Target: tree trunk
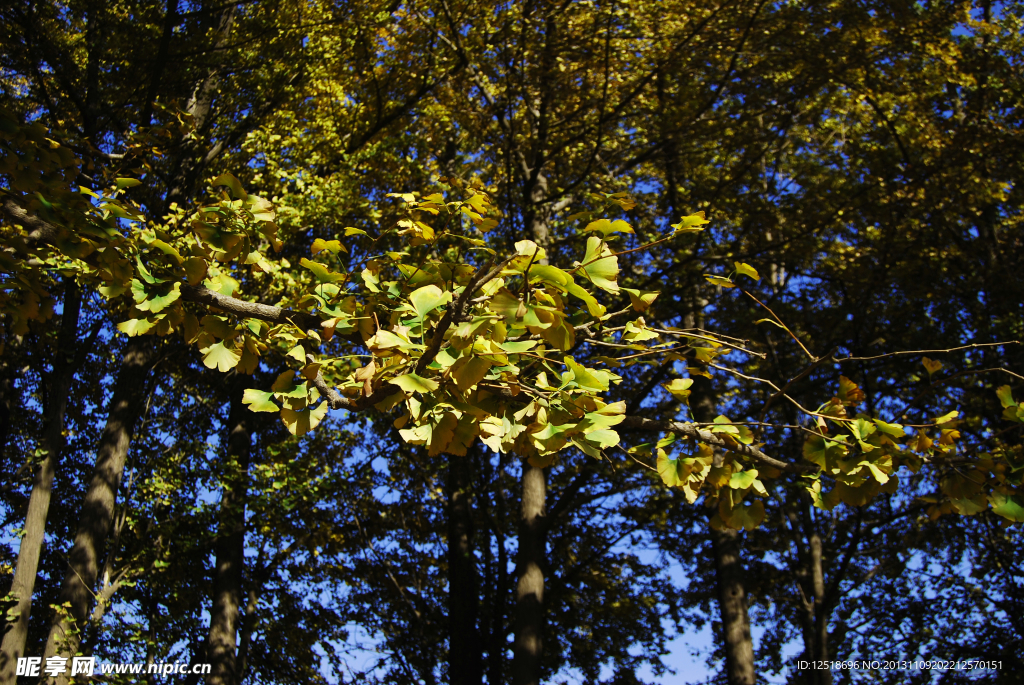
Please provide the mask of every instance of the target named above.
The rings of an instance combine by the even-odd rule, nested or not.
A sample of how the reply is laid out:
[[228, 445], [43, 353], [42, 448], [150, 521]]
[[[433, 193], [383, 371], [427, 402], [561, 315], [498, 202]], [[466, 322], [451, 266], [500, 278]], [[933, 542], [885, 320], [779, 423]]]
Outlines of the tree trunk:
[[483, 664], [478, 620], [479, 608], [479, 590], [478, 573], [473, 544], [474, 533], [471, 508], [472, 466], [471, 455], [461, 456], [450, 456], [448, 472], [448, 512], [449, 622], [449, 682], [453, 685], [481, 685], [483, 678]]
[[715, 561], [724, 648], [726, 659], [727, 682], [731, 685], [754, 685], [756, 679], [754, 665], [754, 658], [747, 602], [743, 580], [744, 572], [739, 552], [740, 546], [740, 535], [738, 531], [726, 528], [722, 530], [711, 529], [711, 538]]
[[242, 592], [245, 534], [245, 511], [253, 415], [242, 402], [245, 383], [240, 379], [233, 390], [228, 420], [227, 461], [224, 474], [219, 515], [210, 627], [207, 652], [211, 670], [206, 680], [207, 685], [236, 685], [240, 682], [237, 658], [237, 641]]
[[[809, 646], [812, 652], [811, 659], [817, 661], [827, 661], [829, 657], [828, 636], [828, 627], [830, 611], [825, 605], [825, 588], [822, 551], [822, 539], [816, 531], [810, 536], [809, 549], [810, 577], [814, 594], [811, 619], [812, 631], [811, 640]], [[811, 672], [814, 685], [831, 685], [832, 679], [830, 669], [813, 669]]]
[[[725, 654], [727, 681], [730, 685], [753, 685], [756, 679], [751, 631], [744, 582], [744, 571], [740, 554], [742, 539], [738, 531], [726, 528], [722, 530], [710, 529], [715, 564], [722, 632], [721, 638]], [[704, 423], [712, 421], [716, 413], [715, 400], [709, 380], [698, 376], [693, 381], [690, 401], [691, 411], [695, 420]], [[687, 326], [698, 319], [691, 314]], [[718, 454], [715, 461], [722, 457]]]
[[546, 477], [544, 470], [523, 462], [523, 485], [517, 566], [518, 581], [516, 590], [514, 654], [512, 668], [513, 685], [537, 685], [540, 681], [542, 649], [542, 632], [544, 617], [544, 573], [546, 538], [546, 517], [545, 513]]
[[16, 599], [16, 603], [9, 613], [17, 618], [8, 623], [0, 649], [0, 685], [13, 685], [16, 680], [16, 667], [18, 658], [23, 657], [34, 588], [44, 536], [56, 467], [65, 442], [63, 433], [65, 413], [71, 384], [75, 371], [74, 365], [81, 301], [81, 293], [76, 283], [70, 279], [65, 282], [63, 310], [48, 391], [48, 399], [43, 423], [42, 447], [46, 455], [34, 478], [13, 581], [9, 594]]
[[[147, 378], [156, 355], [153, 339], [137, 337], [129, 339], [116, 380], [109, 406], [107, 422], [99, 441], [93, 474], [84, 498], [74, 543], [68, 558], [68, 566], [57, 603], [71, 605], [68, 613], [56, 616], [51, 628], [43, 657], [59, 655], [69, 658], [75, 654], [88, 621], [101, 560], [114, 517], [116, 499], [135, 426], [144, 409], [147, 390]], [[47, 680], [62, 685], [68, 682], [68, 677], [63, 676]]]

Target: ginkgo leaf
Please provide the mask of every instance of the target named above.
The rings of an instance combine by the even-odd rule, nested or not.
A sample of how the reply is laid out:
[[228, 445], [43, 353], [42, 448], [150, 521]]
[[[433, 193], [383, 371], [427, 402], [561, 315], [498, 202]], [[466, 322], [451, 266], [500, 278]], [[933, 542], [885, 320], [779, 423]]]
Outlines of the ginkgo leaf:
[[922, 359], [922, 363], [925, 368], [930, 376], [941, 369], [943, 365], [941, 361], [933, 360], [929, 358], [925, 357]]
[[318, 280], [324, 283], [333, 283], [345, 280], [346, 275], [341, 273], [333, 272], [327, 267], [323, 265], [305, 258], [300, 259], [300, 265], [311, 271]]
[[1012, 390], [1009, 385], [1005, 385], [997, 388], [996, 393], [1002, 407], [1004, 408], [1016, 407], [1017, 405], [1012, 396]]
[[[136, 304], [137, 308], [142, 311], [149, 311], [153, 313], [158, 313], [175, 302], [180, 298], [180, 283], [175, 282], [167, 293], [159, 294], [151, 292], [147, 293], [146, 299]], [[133, 281], [133, 291], [135, 291], [135, 283], [142, 283], [138, 281]]]
[[257, 412], [277, 412], [280, 408], [272, 401], [273, 393], [251, 388], [249, 388], [244, 391], [242, 403], [249, 406], [250, 411]]
[[195, 256], [187, 258], [183, 264], [185, 271], [187, 280], [190, 286], [197, 286], [206, 278], [208, 270], [208, 265], [205, 259]]
[[696, 233], [705, 230], [703, 226], [711, 222], [705, 218], [705, 212], [701, 211], [691, 215], [687, 216], [681, 218], [680, 222], [671, 225], [675, 233]]
[[726, 288], [732, 288], [737, 286], [730, 279], [714, 275], [704, 275], [705, 278], [710, 284]]
[[657, 459], [657, 475], [662, 476], [662, 482], [671, 487], [676, 487], [682, 480], [679, 476], [679, 461], [674, 459], [669, 459], [669, 457], [663, 449], [659, 449]]
[[423, 378], [413, 373], [408, 373], [393, 378], [390, 382], [406, 392], [412, 392], [429, 393], [438, 389], [439, 385], [438, 381], [431, 379]]
[[671, 382], [662, 384], [662, 387], [679, 399], [686, 400], [689, 396], [691, 392], [689, 389], [693, 383], [693, 379], [689, 378], [679, 378], [671, 380]]
[[745, 275], [755, 280], [760, 280], [760, 276], [754, 267], [742, 262], [734, 262], [735, 273]]
[[754, 469], [733, 473], [729, 481], [729, 487], [736, 490], [744, 490], [752, 486], [758, 475], [758, 471]]
[[865, 393], [853, 381], [846, 377], [841, 375], [839, 379], [839, 389], [836, 396], [843, 405], [850, 406], [856, 406], [865, 400]]
[[621, 288], [622, 291], [627, 293], [630, 299], [632, 307], [637, 311], [644, 312], [648, 310], [660, 293], [656, 291], [644, 291], [636, 289], [625, 288]]
[[450, 301], [452, 293], [443, 291], [437, 285], [429, 284], [418, 289], [409, 294], [408, 298], [414, 310], [421, 319], [438, 307]]
[[225, 172], [212, 181], [211, 186], [228, 186], [231, 190], [233, 194], [237, 199], [246, 200], [249, 196], [244, 190], [239, 180], [232, 174]]
[[326, 402], [322, 402], [317, 408], [298, 411], [285, 407], [281, 409], [281, 416], [282, 420], [289, 432], [297, 437], [301, 437], [317, 426], [322, 420], [326, 414], [329, 407]]
[[1017, 523], [1024, 522], [1024, 503], [1019, 496], [1013, 495], [1007, 495], [998, 491], [994, 491], [988, 496], [994, 513], [1004, 518]]
[[612, 372], [588, 368], [579, 364], [571, 357], [566, 357], [565, 362], [574, 379], [579, 386], [585, 389], [599, 391], [607, 391], [609, 388], [609, 382], [613, 380], [617, 380], [621, 378]]
[[609, 221], [608, 219], [599, 219], [588, 224], [583, 230], [583, 232], [598, 232], [605, 236], [615, 233], [634, 233], [633, 229], [626, 221], [622, 220]]
[[583, 261], [577, 268], [596, 286], [611, 293], [618, 293], [619, 287], [616, 281], [619, 271], [617, 258], [602, 239], [595, 236], [588, 239], [587, 246]]
[[235, 367], [241, 359], [241, 352], [225, 345], [225, 341], [220, 341], [205, 349], [203, 360], [205, 366], [210, 369], [217, 368], [220, 372], [224, 373]]
[[465, 392], [482, 380], [492, 366], [485, 358], [473, 356], [455, 370], [453, 374], [460, 391]]
[[346, 251], [344, 245], [341, 244], [339, 240], [325, 240], [321, 238], [316, 238], [311, 246], [311, 253], [315, 255], [325, 250], [335, 254]]
[[740, 504], [729, 511], [728, 517], [723, 517], [723, 521], [730, 527], [736, 529], [744, 529], [748, 531], [756, 529], [764, 519], [765, 511], [763, 503], [759, 500], [755, 500], [748, 504]]
[[306, 354], [304, 348], [300, 345], [296, 345], [288, 352], [286, 356], [294, 359], [302, 364], [306, 364]]
[[128, 188], [135, 187], [141, 184], [143, 182], [141, 180], [132, 178], [116, 178], [116, 185], [118, 189], [123, 189]]
[[131, 337], [145, 334], [155, 326], [157, 322], [146, 319], [131, 319], [117, 324], [117, 328]]

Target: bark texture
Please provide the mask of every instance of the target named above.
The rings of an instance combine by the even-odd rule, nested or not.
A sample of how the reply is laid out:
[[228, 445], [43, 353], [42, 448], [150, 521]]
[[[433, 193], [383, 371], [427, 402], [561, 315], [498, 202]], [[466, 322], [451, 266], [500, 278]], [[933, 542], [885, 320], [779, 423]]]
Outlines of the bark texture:
[[253, 415], [241, 401], [246, 385], [240, 379], [233, 390], [228, 420], [227, 455], [219, 514], [210, 626], [207, 653], [211, 671], [206, 680], [207, 685], [238, 685], [241, 675], [238, 660], [237, 643], [240, 613], [243, 598], [242, 587], [244, 565], [245, 517]]
[[[75, 654], [92, 608], [95, 586], [114, 516], [117, 495], [135, 427], [144, 409], [147, 390], [147, 379], [156, 356], [154, 342], [148, 338], [130, 338], [118, 372], [109, 406], [107, 422], [99, 441], [93, 474], [84, 498], [74, 543], [68, 558], [68, 565], [58, 602], [71, 604], [67, 615], [57, 615], [52, 625], [43, 657], [59, 655], [69, 658]], [[62, 685], [68, 682], [68, 677], [55, 677], [46, 681]]]
[[744, 572], [740, 555], [740, 535], [738, 531], [730, 529], [717, 530], [711, 529], [711, 537], [715, 560], [722, 629], [722, 636], [726, 660], [727, 682], [731, 685], [754, 685], [756, 680], [754, 665], [754, 657], [748, 610], [748, 603], [743, 581]]
[[7, 624], [0, 650], [0, 685], [15, 684], [17, 660], [24, 655], [34, 589], [45, 532], [54, 479], [61, 452], [65, 444], [63, 430], [68, 397], [75, 370], [75, 362], [81, 301], [80, 289], [73, 280], [65, 282], [63, 310], [53, 365], [49, 380], [41, 446], [46, 455], [34, 477], [13, 581], [9, 594], [17, 600], [10, 611], [16, 618]]
[[472, 515], [472, 461], [470, 456], [450, 456], [448, 472], [448, 520], [449, 616], [449, 682], [453, 685], [480, 685], [483, 681], [483, 664], [479, 625], [479, 585], [477, 564], [474, 552], [474, 529]]
[[546, 533], [545, 499], [546, 495], [546, 475], [543, 469], [523, 463], [521, 518], [519, 532], [519, 547], [517, 561], [517, 574], [518, 580], [516, 589], [514, 654], [512, 672], [512, 685], [537, 685], [540, 681], [543, 646], [542, 633], [544, 618], [544, 576]]

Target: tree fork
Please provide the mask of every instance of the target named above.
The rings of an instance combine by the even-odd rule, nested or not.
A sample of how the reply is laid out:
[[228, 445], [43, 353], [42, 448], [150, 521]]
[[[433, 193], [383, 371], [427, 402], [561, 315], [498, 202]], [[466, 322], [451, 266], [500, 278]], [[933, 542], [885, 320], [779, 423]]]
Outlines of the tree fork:
[[66, 279], [63, 309], [50, 381], [48, 405], [45, 410], [42, 444], [46, 456], [35, 475], [27, 510], [26, 519], [13, 581], [9, 594], [17, 599], [12, 611], [17, 617], [7, 625], [0, 650], [0, 685], [13, 685], [16, 681], [16, 667], [18, 658], [24, 656], [32, 599], [44, 537], [56, 468], [65, 443], [63, 434], [64, 422], [70, 387], [76, 370], [74, 365], [81, 303], [80, 287], [71, 279]]
[[[117, 495], [135, 426], [144, 408], [147, 385], [146, 381], [156, 358], [155, 341], [132, 337], [127, 344], [109, 405], [107, 422], [99, 440], [93, 475], [83, 501], [75, 540], [68, 557], [68, 566], [57, 603], [71, 605], [68, 614], [56, 616], [51, 627], [44, 654], [45, 658], [58, 655], [71, 658], [76, 652], [89, 617], [101, 561], [113, 521]], [[47, 680], [62, 685], [68, 682], [66, 675]]]

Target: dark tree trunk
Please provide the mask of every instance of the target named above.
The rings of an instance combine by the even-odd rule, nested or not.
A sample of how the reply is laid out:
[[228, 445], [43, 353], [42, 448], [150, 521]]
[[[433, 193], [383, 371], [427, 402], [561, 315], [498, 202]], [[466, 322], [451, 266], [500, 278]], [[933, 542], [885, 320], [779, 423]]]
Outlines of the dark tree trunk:
[[28, 629], [32, 599], [44, 537], [56, 468], [65, 443], [63, 432], [65, 415], [70, 388], [75, 372], [75, 361], [81, 300], [80, 289], [72, 279], [65, 282], [63, 310], [49, 385], [43, 425], [42, 448], [46, 455], [34, 478], [13, 581], [9, 594], [17, 600], [12, 610], [17, 619], [8, 623], [0, 649], [0, 685], [13, 685], [16, 680], [16, 667], [18, 658], [23, 656]]
[[[147, 378], [156, 356], [153, 339], [137, 337], [128, 342], [110, 401], [107, 422], [99, 441], [93, 475], [83, 501], [78, 527], [58, 602], [70, 604], [69, 612], [54, 619], [44, 653], [45, 657], [58, 655], [70, 657], [75, 654], [89, 616], [101, 561], [113, 521], [117, 495], [135, 426], [144, 409], [147, 390]], [[50, 681], [62, 684], [67, 682], [67, 678], [59, 677]]]
[[[754, 656], [744, 579], [744, 570], [740, 553], [742, 538], [738, 531], [726, 528], [722, 530], [710, 529], [715, 564], [722, 632], [721, 639], [725, 654], [727, 681], [730, 685], [752, 685], [756, 682]], [[692, 415], [699, 422], [711, 422], [716, 413], [715, 400], [709, 379], [694, 377], [690, 401]], [[691, 316], [690, 321], [698, 320], [696, 316]], [[722, 456], [716, 455], [716, 462]]]
[[448, 530], [449, 602], [449, 682], [453, 685], [481, 685], [483, 678], [483, 663], [478, 619], [479, 611], [479, 589], [478, 572], [474, 549], [474, 529], [472, 517], [472, 456], [450, 456], [448, 472]]
[[743, 580], [744, 571], [740, 554], [740, 535], [738, 531], [730, 529], [717, 530], [711, 529], [711, 538], [715, 561], [721, 620], [723, 644], [726, 658], [727, 681], [731, 685], [754, 685], [756, 679], [754, 665], [754, 658], [747, 602]]
[[544, 615], [544, 575], [546, 536], [545, 498], [546, 494], [546, 475], [543, 469], [532, 466], [524, 461], [523, 486], [517, 562], [517, 583], [515, 599], [515, 636], [512, 675], [513, 685], [536, 685], [540, 682]]
[[246, 384], [240, 378], [232, 393], [228, 422], [227, 451], [228, 459], [224, 470], [222, 496], [219, 515], [210, 627], [207, 652], [211, 670], [206, 680], [207, 685], [237, 685], [240, 681], [237, 659], [237, 640], [242, 597], [242, 585], [244, 564], [245, 516], [252, 429], [254, 416], [241, 401]]

